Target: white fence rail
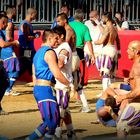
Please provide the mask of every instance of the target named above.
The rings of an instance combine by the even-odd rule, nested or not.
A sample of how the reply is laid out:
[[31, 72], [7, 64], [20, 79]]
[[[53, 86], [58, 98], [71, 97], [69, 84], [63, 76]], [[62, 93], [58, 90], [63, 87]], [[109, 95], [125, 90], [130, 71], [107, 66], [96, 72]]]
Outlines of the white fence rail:
[[5, 11], [8, 5], [12, 5], [16, 6], [17, 12], [17, 16], [15, 22], [19, 22], [25, 18], [25, 13], [26, 15], [27, 8], [31, 7], [35, 7], [37, 9], [38, 13], [37, 19], [36, 22], [39, 23], [52, 23], [53, 20], [59, 11], [62, 4], [62, 3], [67, 2], [69, 5], [71, 9], [71, 15], [73, 15], [75, 9], [79, 8], [83, 8], [83, 9], [85, 13], [85, 18], [88, 18], [89, 11], [93, 9], [97, 9], [100, 13], [100, 14], [104, 11], [108, 11], [112, 12], [112, 16], [114, 16], [115, 12], [118, 11], [123, 12], [124, 14], [124, 18], [125, 18], [129, 21], [133, 22], [136, 24], [140, 22], [140, 14], [139, 10], [140, 6], [140, 0], [0, 0], [0, 10], [3, 11], [1, 10]]

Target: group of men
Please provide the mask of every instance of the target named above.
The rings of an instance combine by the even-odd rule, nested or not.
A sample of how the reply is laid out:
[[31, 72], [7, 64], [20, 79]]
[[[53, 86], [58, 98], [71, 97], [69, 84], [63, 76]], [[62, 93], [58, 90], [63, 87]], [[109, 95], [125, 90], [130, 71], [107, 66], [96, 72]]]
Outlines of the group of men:
[[[41, 36], [40, 32], [34, 32], [31, 23], [36, 17], [37, 11], [33, 8], [29, 8], [25, 19], [19, 24], [18, 41], [14, 39], [13, 32], [15, 27], [12, 22], [12, 17], [15, 15], [13, 6], [7, 9], [7, 16], [3, 14], [0, 14], [0, 37], [1, 57], [2, 61], [0, 65], [1, 76], [0, 81], [1, 85], [0, 90], [0, 103], [5, 92], [9, 95], [16, 78], [28, 68], [29, 72], [33, 75], [34, 90], [33, 92], [41, 114], [43, 123], [27, 138], [29, 140], [38, 139], [43, 136], [47, 139], [52, 139], [54, 136], [61, 139], [62, 135], [62, 126], [64, 121], [67, 128], [67, 136], [71, 138], [76, 137], [69, 108], [70, 91], [75, 92], [75, 90], [83, 103], [82, 112], [91, 112], [90, 108], [83, 90], [86, 61], [85, 60], [85, 52], [84, 47], [88, 47], [88, 55], [92, 64], [95, 63], [103, 78], [102, 82], [103, 84], [103, 92], [96, 105], [97, 116], [102, 123], [107, 126], [117, 126], [118, 136], [125, 137], [131, 128], [138, 127], [140, 122], [139, 118], [140, 112], [140, 103], [130, 103], [125, 99], [136, 98], [140, 96], [139, 83], [140, 83], [139, 78], [140, 41], [134, 41], [129, 44], [127, 52], [128, 52], [128, 58], [134, 60], [134, 63], [128, 79], [130, 90], [125, 94], [116, 92], [116, 88], [111, 84], [115, 77], [117, 66], [117, 61], [120, 56], [120, 44], [117, 30], [112, 21], [112, 17], [110, 13], [106, 12], [102, 14], [102, 23], [99, 19], [99, 13], [95, 10], [90, 12], [90, 20], [83, 23], [84, 15], [83, 11], [80, 9], [75, 10], [74, 18], [69, 18], [69, 8], [65, 5], [61, 7], [61, 11], [57, 16], [55, 20], [55, 24], [53, 24], [52, 29], [48, 29], [43, 32], [42, 39], [42, 43], [39, 50], [36, 52], [34, 47], [33, 40]], [[18, 59], [14, 53], [13, 46], [19, 46], [19, 57]], [[2, 108], [1, 103], [0, 106], [0, 114], [5, 114]], [[117, 47], [113, 44], [116, 40]], [[116, 25], [120, 27], [117, 20]], [[128, 90], [127, 88], [123, 88], [123, 90]], [[82, 65], [79, 67], [79, 63]]]

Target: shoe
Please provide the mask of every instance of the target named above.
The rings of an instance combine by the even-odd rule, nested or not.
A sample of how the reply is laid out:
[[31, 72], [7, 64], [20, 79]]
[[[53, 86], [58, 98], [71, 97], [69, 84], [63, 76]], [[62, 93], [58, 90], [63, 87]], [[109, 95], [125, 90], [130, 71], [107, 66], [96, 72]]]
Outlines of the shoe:
[[14, 91], [12, 93], [13, 96], [17, 96], [21, 94], [21, 93]]
[[4, 111], [5, 110], [0, 110], [0, 115], [9, 115], [9, 113]]
[[81, 112], [86, 113], [88, 113], [93, 112], [91, 111], [93, 110], [88, 107], [82, 107], [82, 108]]
[[6, 91], [4, 95], [7, 96], [8, 96], [12, 93], [10, 92], [8, 92]]
[[76, 134], [74, 130], [70, 131], [69, 132], [68, 130], [67, 135], [68, 140], [76, 140], [77, 138]]
[[75, 103], [75, 105], [80, 106], [82, 104], [80, 100], [77, 100]]
[[101, 97], [103, 93], [102, 92], [97, 95], [95, 96], [99, 98]]
[[55, 135], [57, 139], [61, 139], [62, 137], [62, 128], [61, 127], [57, 127], [55, 130]]

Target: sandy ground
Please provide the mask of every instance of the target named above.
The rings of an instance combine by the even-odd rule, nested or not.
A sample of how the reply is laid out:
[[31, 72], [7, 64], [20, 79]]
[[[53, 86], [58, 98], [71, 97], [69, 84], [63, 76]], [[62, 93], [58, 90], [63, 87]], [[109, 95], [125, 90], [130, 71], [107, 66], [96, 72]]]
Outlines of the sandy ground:
[[[41, 119], [40, 114], [38, 110], [37, 105], [35, 101], [32, 93], [33, 87], [27, 86], [27, 84], [25, 83], [17, 82], [15, 86], [14, 85], [14, 90], [15, 90], [22, 93], [22, 95], [16, 96], [4, 96], [3, 103], [2, 101], [3, 107], [4, 109], [9, 112], [9, 115], [4, 116], [0, 116], [0, 136], [4, 136], [8, 138], [9, 139], [23, 139], [32, 132], [34, 131], [37, 126], [41, 123]], [[96, 95], [100, 93], [102, 88], [101, 87], [101, 82], [98, 80], [93, 80], [95, 81], [90, 81], [88, 85], [84, 88], [86, 96], [87, 96], [88, 102], [93, 111], [92, 113], [82, 113], [79, 111], [81, 107], [82, 106], [75, 106], [75, 99], [71, 99], [70, 104], [70, 108], [72, 115], [73, 122], [78, 139], [87, 139], [92, 140], [92, 139], [96, 140], [101, 139], [115, 139], [116, 134], [116, 130], [115, 128], [102, 126], [101, 124], [92, 124], [92, 122], [96, 120], [95, 105], [97, 99]], [[137, 137], [139, 140], [140, 136], [140, 130], [137, 134], [130, 136], [130, 139], [135, 138]], [[63, 127], [64, 133], [64, 138], [66, 134], [66, 131], [65, 126]]]

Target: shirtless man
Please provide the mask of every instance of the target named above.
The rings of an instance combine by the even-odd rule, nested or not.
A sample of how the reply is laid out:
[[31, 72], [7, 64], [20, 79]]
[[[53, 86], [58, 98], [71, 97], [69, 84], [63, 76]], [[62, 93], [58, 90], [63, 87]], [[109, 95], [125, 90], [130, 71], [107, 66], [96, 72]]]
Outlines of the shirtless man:
[[131, 99], [131, 103], [128, 104], [124, 109], [122, 113], [119, 118], [117, 126], [118, 137], [125, 137], [129, 133], [131, 129], [135, 128], [140, 127], [140, 121], [139, 117], [140, 113], [140, 41], [136, 40], [136, 41], [131, 41], [128, 47], [127, 54], [128, 52], [128, 58], [134, 62], [128, 80], [131, 87], [131, 91], [128, 94], [117, 96], [116, 99], [118, 103], [126, 100], [127, 99]]
[[[111, 78], [114, 78], [115, 76], [116, 71], [117, 67], [117, 62], [118, 56], [117, 54], [119, 53], [120, 56], [120, 43], [117, 32], [115, 28], [112, 23], [112, 18], [110, 13], [108, 12], [106, 12], [102, 14], [102, 18], [103, 24], [106, 24], [103, 31], [102, 36], [100, 39], [94, 42], [95, 45], [99, 45], [103, 44], [104, 47], [103, 48], [101, 54], [100, 65], [99, 70], [100, 68], [100, 73], [103, 77], [102, 82], [103, 86], [103, 90], [104, 90], [109, 86], [112, 81], [111, 82]], [[117, 47], [117, 51], [114, 43], [116, 40]], [[117, 52], [118, 49], [118, 53]]]

